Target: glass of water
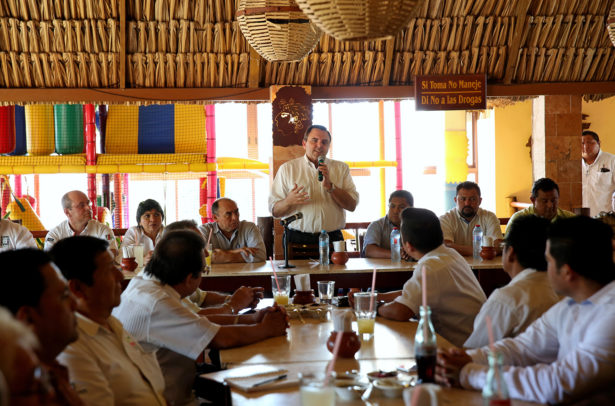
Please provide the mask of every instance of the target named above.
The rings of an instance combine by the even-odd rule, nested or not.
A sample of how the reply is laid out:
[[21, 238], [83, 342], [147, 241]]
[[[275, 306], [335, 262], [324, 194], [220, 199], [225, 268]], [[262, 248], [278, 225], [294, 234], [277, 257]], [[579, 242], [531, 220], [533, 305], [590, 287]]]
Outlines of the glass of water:
[[332, 301], [334, 294], [335, 281], [317, 281], [320, 301], [321, 304], [332, 304]]

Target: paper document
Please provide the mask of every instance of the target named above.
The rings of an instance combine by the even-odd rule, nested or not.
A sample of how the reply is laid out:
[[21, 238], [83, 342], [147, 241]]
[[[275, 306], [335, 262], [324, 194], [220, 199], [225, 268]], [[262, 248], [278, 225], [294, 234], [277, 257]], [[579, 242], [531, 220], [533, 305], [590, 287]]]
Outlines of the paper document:
[[225, 382], [232, 387], [247, 392], [263, 391], [299, 385], [299, 380], [297, 377], [289, 376], [286, 369], [270, 366], [256, 365], [252, 366], [241, 367], [229, 370], [229, 375], [225, 378]]

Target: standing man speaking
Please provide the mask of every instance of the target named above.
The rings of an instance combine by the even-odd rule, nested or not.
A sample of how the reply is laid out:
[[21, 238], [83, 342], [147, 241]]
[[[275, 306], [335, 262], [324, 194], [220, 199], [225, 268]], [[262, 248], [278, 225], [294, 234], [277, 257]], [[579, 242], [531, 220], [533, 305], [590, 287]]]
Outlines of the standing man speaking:
[[342, 162], [326, 158], [331, 142], [331, 134], [324, 126], [312, 125], [307, 129], [302, 142], [305, 152], [305, 156], [285, 162], [279, 169], [274, 180], [269, 200], [269, 207], [273, 216], [278, 218], [301, 212], [304, 216], [292, 222], [289, 227], [289, 242], [317, 245], [319, 233], [324, 229], [328, 232], [330, 241], [339, 241], [344, 239], [341, 230], [345, 225], [345, 210], [354, 211], [358, 203], [359, 196], [351, 177], [348, 165]]
[[612, 196], [615, 191], [615, 155], [601, 150], [600, 145], [600, 140], [598, 134], [592, 131], [587, 130], [582, 132], [582, 191], [583, 207], [590, 207], [590, 216], [596, 216], [603, 211], [608, 212], [613, 210], [612, 205]]

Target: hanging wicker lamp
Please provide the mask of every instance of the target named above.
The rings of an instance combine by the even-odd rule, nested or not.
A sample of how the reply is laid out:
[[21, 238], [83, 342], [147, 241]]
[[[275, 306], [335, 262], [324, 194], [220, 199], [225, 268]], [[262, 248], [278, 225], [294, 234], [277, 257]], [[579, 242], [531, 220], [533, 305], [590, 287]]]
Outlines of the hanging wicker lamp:
[[615, 3], [614, 3], [611, 8], [607, 20], [607, 28], [609, 35], [610, 39], [614, 46], [615, 46]]
[[293, 0], [239, 0], [236, 17], [242, 32], [250, 45], [264, 58], [270, 61], [295, 61], [300, 60], [312, 50], [319, 40], [321, 35], [320, 29], [310, 21]]
[[406, 27], [412, 16], [413, 11], [422, 0], [296, 0], [303, 12], [322, 30], [336, 39], [342, 41], [357, 40], [361, 41], [379, 39], [395, 36], [400, 30]]

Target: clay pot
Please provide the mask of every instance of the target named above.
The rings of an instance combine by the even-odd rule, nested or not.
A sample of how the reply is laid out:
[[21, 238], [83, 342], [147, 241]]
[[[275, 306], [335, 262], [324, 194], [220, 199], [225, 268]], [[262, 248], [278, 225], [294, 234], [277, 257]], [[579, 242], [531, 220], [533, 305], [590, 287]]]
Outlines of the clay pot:
[[331, 256], [331, 262], [337, 265], [342, 265], [346, 264], [349, 258], [348, 254], [345, 252], [333, 252]]
[[132, 272], [138, 267], [138, 263], [136, 261], [134, 257], [128, 257], [126, 258], [122, 258], [121, 267], [123, 271]]
[[[339, 357], [346, 358], [354, 358], [354, 354], [360, 349], [361, 343], [357, 335], [353, 330], [348, 332], [342, 332], [342, 338], [340, 347], [339, 352]], [[326, 343], [327, 348], [329, 352], [333, 352], [334, 347], [338, 332], [336, 331], [332, 331]]]
[[496, 252], [494, 247], [490, 247], [484, 246], [481, 249], [480, 256], [485, 260], [489, 260], [493, 259], [496, 255]]
[[311, 289], [307, 291], [301, 291], [295, 290], [295, 294], [293, 298], [293, 303], [296, 304], [309, 304], [314, 303], [315, 299], [314, 293], [313, 289]]

